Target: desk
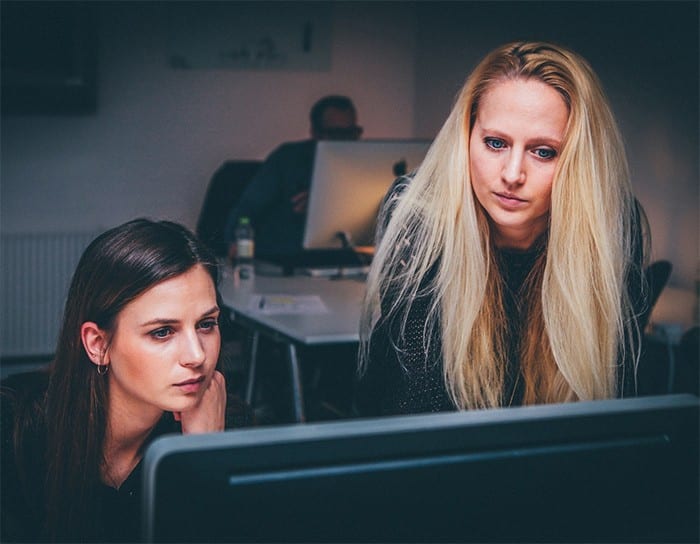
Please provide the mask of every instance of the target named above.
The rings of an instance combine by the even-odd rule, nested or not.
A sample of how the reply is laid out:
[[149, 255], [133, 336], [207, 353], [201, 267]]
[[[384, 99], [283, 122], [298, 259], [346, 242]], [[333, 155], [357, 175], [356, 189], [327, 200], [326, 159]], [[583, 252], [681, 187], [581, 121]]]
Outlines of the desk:
[[[222, 276], [219, 288], [224, 304], [232, 310], [234, 320], [253, 331], [250, 366], [246, 391], [246, 401], [252, 405], [257, 359], [257, 341], [261, 333], [285, 344], [292, 382], [295, 420], [299, 422], [305, 421], [303, 396], [296, 345], [317, 345], [341, 343], [355, 343], [359, 341], [359, 324], [362, 300], [365, 289], [364, 281], [348, 278], [338, 279], [316, 278], [305, 276], [256, 276], [250, 289], [235, 288], [231, 267], [222, 267]], [[250, 305], [251, 297], [271, 294], [318, 295], [328, 309], [327, 313], [309, 315], [289, 314], [269, 315]]]

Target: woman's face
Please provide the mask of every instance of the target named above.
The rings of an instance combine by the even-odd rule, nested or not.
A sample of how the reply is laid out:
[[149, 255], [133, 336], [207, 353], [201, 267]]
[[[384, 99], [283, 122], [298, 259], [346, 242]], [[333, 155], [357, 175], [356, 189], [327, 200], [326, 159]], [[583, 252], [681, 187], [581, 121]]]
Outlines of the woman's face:
[[469, 142], [470, 170], [472, 186], [477, 199], [488, 215], [494, 229], [496, 246], [527, 250], [547, 226], [551, 199], [551, 188], [568, 118], [568, 109], [561, 95], [551, 87], [536, 79], [516, 79], [497, 82], [487, 89], [481, 99]]
[[162, 411], [182, 412], [194, 407], [200, 400], [213, 375], [219, 354], [220, 344], [220, 333], [217, 322], [219, 313], [213, 281], [203, 266], [197, 265], [183, 274], [156, 284], [125, 306], [118, 315], [112, 341], [108, 349], [110, 409], [136, 417], [159, 417]]

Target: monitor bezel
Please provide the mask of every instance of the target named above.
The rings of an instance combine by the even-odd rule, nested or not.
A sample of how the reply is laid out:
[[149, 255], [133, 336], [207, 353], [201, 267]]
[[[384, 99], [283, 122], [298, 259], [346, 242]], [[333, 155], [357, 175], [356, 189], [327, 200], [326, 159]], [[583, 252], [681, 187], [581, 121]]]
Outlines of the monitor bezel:
[[[237, 482], [229, 467], [225, 477], [234, 483], [248, 483], [251, 478], [269, 478], [294, 477], [305, 470], [334, 470], [339, 466], [360, 466], [364, 471], [368, 464], [395, 459], [420, 459], [463, 448], [469, 455], [501, 455], [515, 459], [528, 453], [527, 448], [536, 445], [572, 443], [576, 453], [576, 440], [593, 441], [593, 447], [619, 444], [634, 448], [635, 441], [655, 447], [679, 447], [680, 433], [687, 433], [686, 427], [678, 427], [671, 416], [692, 413], [697, 426], [698, 398], [691, 395], [664, 396], [446, 413], [403, 416], [228, 431], [214, 434], [164, 437], [157, 439], [149, 448], [144, 459], [144, 537], [150, 542], [156, 533], [153, 524], [157, 486], [156, 478], [159, 465], [172, 456], [217, 450], [228, 456], [226, 463], [235, 465], [235, 471], [242, 479]], [[300, 451], [305, 459], [290, 462]], [[692, 446], [697, 450], [697, 435]], [[378, 464], [378, 470], [386, 469]]]

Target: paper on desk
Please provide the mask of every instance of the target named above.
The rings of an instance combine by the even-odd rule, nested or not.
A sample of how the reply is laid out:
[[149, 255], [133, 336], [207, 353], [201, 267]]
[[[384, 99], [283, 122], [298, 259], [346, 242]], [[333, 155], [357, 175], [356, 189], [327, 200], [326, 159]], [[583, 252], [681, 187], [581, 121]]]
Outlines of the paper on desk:
[[329, 313], [329, 311], [319, 295], [314, 295], [266, 294], [268, 295], [251, 295], [249, 302], [249, 309], [258, 313], [269, 315], [289, 314], [302, 315], [311, 315]]

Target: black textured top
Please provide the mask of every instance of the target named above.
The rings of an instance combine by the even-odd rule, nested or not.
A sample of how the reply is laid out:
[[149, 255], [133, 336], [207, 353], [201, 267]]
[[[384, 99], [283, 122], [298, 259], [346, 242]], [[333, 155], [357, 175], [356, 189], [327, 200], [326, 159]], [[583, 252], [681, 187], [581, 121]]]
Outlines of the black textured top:
[[[404, 334], [400, 330], [400, 319], [380, 319], [370, 338], [368, 366], [356, 387], [356, 407], [362, 417], [457, 410], [448, 395], [442, 372], [443, 368], [441, 336], [438, 330], [429, 331], [430, 342], [426, 349], [424, 328], [432, 301], [430, 295], [421, 295], [410, 304]], [[503, 302], [506, 319], [506, 362], [503, 401], [503, 406], [519, 406], [523, 403], [524, 386], [520, 372], [520, 340], [526, 309], [522, 307], [520, 289], [546, 244], [546, 240], [541, 239], [528, 251], [497, 249], [497, 260], [503, 280]], [[618, 379], [618, 390], [622, 396], [634, 396], [636, 392], [634, 374], [634, 355], [628, 351], [622, 359]], [[635, 315], [641, 314], [647, 301], [640, 295], [643, 291], [634, 273], [628, 279], [628, 289], [632, 297]], [[401, 193], [408, 179], [399, 179], [388, 194]], [[389, 296], [385, 293], [381, 301], [382, 316], [387, 315], [390, 304]], [[639, 259], [641, 268], [641, 230], [638, 237]], [[429, 277], [423, 280], [424, 286], [430, 281]]]
[[[49, 375], [44, 370], [8, 376], [3, 382], [0, 391], [1, 406], [0, 431], [2, 452], [0, 479], [2, 495], [0, 542], [39, 542], [47, 540], [44, 530], [44, 491], [46, 474], [46, 456], [51, 454], [46, 448], [46, 428], [42, 412]], [[96, 527], [96, 532], [88, 537], [89, 542], [136, 542], [141, 540], [142, 463], [141, 460], [118, 489], [99, 482], [95, 483], [95, 503], [91, 505], [94, 511], [88, 513], [90, 525]], [[227, 403], [226, 428], [247, 426], [252, 424], [252, 412], [236, 397], [230, 396]], [[180, 425], [169, 412], [164, 415], [148, 437], [147, 444], [159, 436], [181, 432]], [[20, 445], [15, 442], [15, 432], [19, 425], [27, 427]], [[84, 540], [82, 535], [67, 539], [73, 541]], [[84, 432], [84, 429], [75, 428], [75, 432]]]
[[[424, 327], [431, 302], [429, 296], [421, 296], [410, 307], [401, 349], [394, 348], [400, 335], [398, 319], [380, 322], [370, 338], [369, 364], [366, 373], [361, 379], [358, 390], [358, 408], [363, 415], [385, 415], [456, 410], [448, 396], [442, 373], [441, 339], [437, 331], [432, 331], [427, 358], [425, 354]], [[508, 320], [507, 369], [504, 387], [504, 405], [518, 405], [522, 404], [523, 384], [519, 377], [519, 333], [524, 309], [520, 307], [518, 292], [541, 252], [536, 249], [524, 252], [509, 250], [499, 250], [498, 258], [504, 280], [504, 310]]]

